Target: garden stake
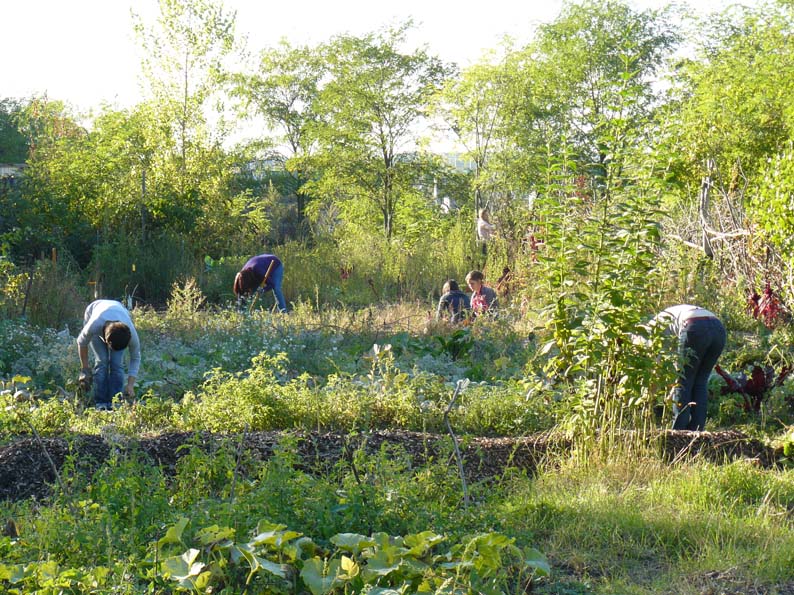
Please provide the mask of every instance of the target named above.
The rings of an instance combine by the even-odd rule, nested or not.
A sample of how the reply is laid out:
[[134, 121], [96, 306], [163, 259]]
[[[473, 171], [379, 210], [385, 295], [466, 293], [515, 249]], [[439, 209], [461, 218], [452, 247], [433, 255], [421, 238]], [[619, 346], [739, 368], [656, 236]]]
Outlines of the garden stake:
[[464, 498], [464, 509], [468, 511], [469, 497], [464, 471], [462, 458], [456, 437], [449, 421], [449, 414], [455, 403], [458, 396], [469, 384], [469, 379], [462, 379], [457, 381], [455, 390], [451, 401], [444, 414], [444, 421], [452, 439], [459, 472], [461, 479]]

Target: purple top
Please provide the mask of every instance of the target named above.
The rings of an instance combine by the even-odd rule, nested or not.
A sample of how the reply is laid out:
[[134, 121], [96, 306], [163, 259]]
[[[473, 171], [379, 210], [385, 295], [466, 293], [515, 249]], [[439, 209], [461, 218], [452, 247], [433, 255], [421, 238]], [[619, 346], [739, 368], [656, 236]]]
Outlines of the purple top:
[[[249, 268], [253, 269], [258, 287], [260, 286], [266, 274], [271, 262], [274, 262], [273, 269], [274, 270], [283, 264], [281, 262], [275, 255], [267, 254], [260, 254], [262, 255], [255, 256], [248, 260], [243, 267], [243, 269]], [[272, 290], [273, 286], [268, 279], [268, 281], [263, 288], [266, 290]]]

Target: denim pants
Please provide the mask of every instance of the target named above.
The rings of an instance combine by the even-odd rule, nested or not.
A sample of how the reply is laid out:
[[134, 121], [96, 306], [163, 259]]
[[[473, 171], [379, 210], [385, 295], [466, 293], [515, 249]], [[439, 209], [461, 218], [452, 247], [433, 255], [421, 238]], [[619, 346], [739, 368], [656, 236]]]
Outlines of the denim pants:
[[726, 332], [722, 323], [717, 318], [704, 318], [685, 322], [679, 336], [679, 353], [681, 368], [677, 385], [675, 391], [673, 408], [674, 418], [673, 429], [700, 431], [705, 429], [708, 395], [708, 381], [710, 374], [725, 346], [726, 340]]
[[282, 291], [282, 285], [284, 273], [284, 268], [282, 263], [277, 266], [275, 266], [271, 272], [267, 285], [272, 285], [272, 289], [275, 296], [278, 307], [281, 312], [286, 312], [287, 309], [284, 297]]
[[110, 349], [100, 336], [95, 336], [91, 339], [90, 346], [95, 357], [94, 376], [94, 395], [96, 404], [111, 404], [114, 396], [123, 391], [125, 378], [123, 366], [123, 350], [115, 351]]

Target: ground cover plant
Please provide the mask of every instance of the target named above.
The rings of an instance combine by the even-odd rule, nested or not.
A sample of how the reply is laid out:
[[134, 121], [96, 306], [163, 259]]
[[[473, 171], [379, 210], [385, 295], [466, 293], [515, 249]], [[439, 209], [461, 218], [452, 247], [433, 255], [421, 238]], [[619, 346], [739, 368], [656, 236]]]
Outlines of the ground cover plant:
[[[609, 457], [582, 459], [576, 449], [546, 453], [530, 475], [509, 463], [462, 486], [444, 414], [464, 447], [473, 436], [533, 437], [576, 427], [570, 420], [580, 413], [542, 372], [554, 356], [537, 348], [550, 331], [510, 320], [482, 321], [463, 332], [430, 324], [421, 308], [384, 308], [375, 321], [368, 312], [296, 310], [288, 316], [228, 311], [196, 311], [190, 316], [143, 310], [135, 317], [152, 365], [136, 403], [120, 402], [113, 413], [85, 408], [68, 379], [59, 386], [46, 365], [39, 376], [37, 359], [58, 353], [66, 372], [76, 374], [72, 339], [18, 322], [6, 331], [28, 339], [15, 376], [6, 371], [0, 416], [4, 446], [29, 435], [38, 449], [51, 437], [99, 434], [109, 453], [98, 465], [68, 453], [45, 499], [5, 501], [0, 586], [6, 592], [365, 592], [524, 592], [530, 580], [541, 593], [662, 593], [672, 584], [680, 592], [701, 593], [710, 583], [737, 593], [747, 589], [784, 593], [792, 581], [790, 552], [794, 533], [787, 519], [794, 502], [794, 486], [783, 447], [774, 450], [781, 468], [764, 468], [742, 460], [725, 464], [698, 458], [664, 462], [652, 442]], [[292, 431], [364, 436], [377, 430], [427, 432], [444, 438], [442, 452], [417, 463], [399, 443], [374, 452], [352, 445], [322, 468], [302, 463]], [[787, 380], [765, 404], [766, 416], [744, 417], [744, 430], [777, 445], [785, 444]], [[175, 450], [173, 465], [159, 466], [134, 445], [143, 437], [179, 431], [196, 435]], [[267, 430], [280, 432], [279, 445], [269, 460], [256, 459], [245, 447], [246, 438]], [[715, 430], [731, 427], [744, 409], [729, 410], [717, 384], [712, 409]], [[785, 333], [758, 336], [756, 351], [780, 352]], [[456, 382], [471, 375], [481, 379], [469, 382], [453, 409], [448, 410]], [[227, 437], [211, 448], [202, 447], [203, 431]], [[450, 350], [451, 341], [472, 341], [469, 351]], [[740, 361], [745, 345], [728, 353], [726, 362]]]

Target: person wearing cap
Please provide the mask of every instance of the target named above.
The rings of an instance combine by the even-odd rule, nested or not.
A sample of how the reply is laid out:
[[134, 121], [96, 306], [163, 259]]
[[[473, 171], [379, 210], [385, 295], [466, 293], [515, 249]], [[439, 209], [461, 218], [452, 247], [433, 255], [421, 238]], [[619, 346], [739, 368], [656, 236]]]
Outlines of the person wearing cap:
[[[119, 301], [102, 299], [90, 303], [84, 312], [84, 325], [77, 339], [78, 353], [81, 365], [79, 384], [85, 388], [90, 387], [93, 381], [95, 405], [97, 409], [112, 409], [112, 400], [115, 395], [122, 393], [129, 398], [134, 398], [134, 385], [139, 372], [141, 357], [139, 338], [128, 311]], [[123, 353], [129, 348], [129, 365], [125, 384], [123, 364]], [[88, 348], [93, 352], [95, 363], [93, 370], [89, 367]]]
[[678, 337], [679, 364], [680, 368], [673, 399], [674, 430], [704, 431], [705, 426], [708, 396], [708, 379], [726, 344], [726, 329], [715, 314], [703, 308], [687, 304], [669, 306], [655, 316], [651, 324], [664, 324], [672, 334]]
[[243, 297], [257, 291], [264, 293], [268, 291], [273, 291], [280, 312], [287, 312], [286, 303], [282, 291], [282, 285], [284, 273], [283, 263], [275, 255], [263, 254], [253, 257], [246, 262], [241, 271], [236, 274], [234, 282], [233, 289], [239, 303]]

